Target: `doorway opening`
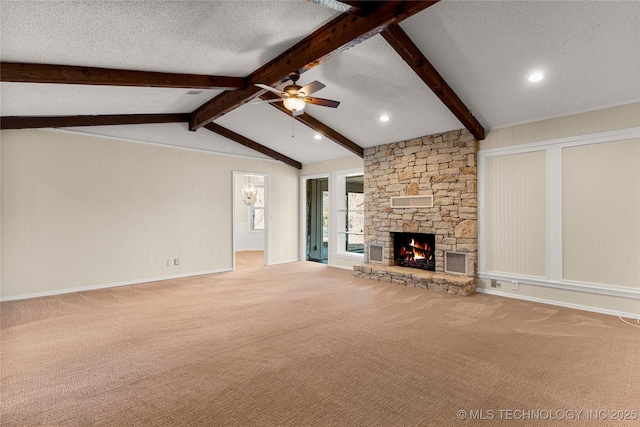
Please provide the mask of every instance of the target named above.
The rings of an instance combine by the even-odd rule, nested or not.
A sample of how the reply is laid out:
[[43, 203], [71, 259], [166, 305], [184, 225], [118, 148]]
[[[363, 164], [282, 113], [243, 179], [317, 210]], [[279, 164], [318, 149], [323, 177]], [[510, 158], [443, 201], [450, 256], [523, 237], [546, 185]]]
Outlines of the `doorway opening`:
[[[234, 270], [260, 267], [268, 264], [268, 175], [259, 173], [234, 171], [233, 176], [233, 266]], [[255, 188], [255, 197], [246, 198], [246, 190], [249, 186]]]
[[362, 174], [344, 176], [344, 193], [343, 206], [338, 208], [338, 246], [337, 251], [341, 253], [354, 254], [364, 254], [364, 174]]
[[328, 264], [329, 227], [329, 187], [328, 178], [315, 178], [306, 180], [306, 260]]

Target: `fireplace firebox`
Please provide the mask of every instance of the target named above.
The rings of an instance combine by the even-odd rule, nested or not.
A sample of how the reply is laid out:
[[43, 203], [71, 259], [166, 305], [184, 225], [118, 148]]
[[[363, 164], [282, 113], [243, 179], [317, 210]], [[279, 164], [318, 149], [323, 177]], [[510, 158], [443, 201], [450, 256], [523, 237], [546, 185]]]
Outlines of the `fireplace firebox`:
[[400, 266], [435, 271], [435, 234], [411, 233], [393, 233], [394, 261], [396, 266]]

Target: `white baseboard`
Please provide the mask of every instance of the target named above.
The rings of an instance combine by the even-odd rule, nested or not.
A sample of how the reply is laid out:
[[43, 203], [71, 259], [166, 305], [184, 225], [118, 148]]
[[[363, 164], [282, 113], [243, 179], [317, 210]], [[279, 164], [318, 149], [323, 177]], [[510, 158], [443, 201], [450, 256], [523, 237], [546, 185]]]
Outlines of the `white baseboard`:
[[524, 284], [528, 284], [550, 288], [579, 292], [609, 296], [635, 299], [640, 301], [640, 289], [609, 285], [604, 286], [600, 284], [549, 280], [545, 278], [510, 274], [480, 272], [477, 276], [481, 279], [486, 280], [497, 279], [495, 280], [511, 281], [515, 280]]
[[580, 310], [625, 317], [635, 319], [640, 319], [640, 313], [629, 313], [596, 307], [577, 304], [560, 301], [528, 296], [524, 295], [502, 292], [491, 289], [477, 288], [477, 292], [504, 297], [534, 302]]
[[286, 260], [274, 262], [269, 263], [269, 265], [276, 265], [295, 262], [301, 261], [298, 259], [292, 259], [290, 260]]
[[26, 294], [8, 297], [0, 297], [0, 301], [9, 301], [57, 295], [75, 292], [79, 292], [93, 290], [139, 284], [165, 280], [182, 278], [217, 273], [232, 271], [232, 269], [219, 269], [217, 270], [211, 270], [182, 274], [135, 280], [95, 285], [42, 292]]
[[348, 266], [344, 265], [334, 264], [328, 263], [330, 264], [326, 264], [330, 267], [353, 271], [353, 266]]

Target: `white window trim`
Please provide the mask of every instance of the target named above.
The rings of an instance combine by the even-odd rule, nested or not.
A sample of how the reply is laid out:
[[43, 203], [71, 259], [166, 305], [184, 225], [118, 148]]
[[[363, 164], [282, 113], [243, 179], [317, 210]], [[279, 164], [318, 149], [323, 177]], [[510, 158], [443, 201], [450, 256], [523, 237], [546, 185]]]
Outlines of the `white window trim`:
[[333, 185], [330, 187], [334, 193], [331, 196], [332, 207], [330, 213], [330, 224], [333, 224], [330, 234], [334, 238], [330, 240], [330, 246], [334, 256], [340, 258], [360, 261], [364, 261], [364, 253], [361, 254], [349, 252], [338, 246], [339, 234], [346, 234], [337, 230], [338, 211], [343, 209], [338, 209], [339, 206], [344, 209], [344, 201], [343, 197], [346, 192], [346, 178], [351, 176], [364, 175], [364, 169], [351, 169], [333, 172]]

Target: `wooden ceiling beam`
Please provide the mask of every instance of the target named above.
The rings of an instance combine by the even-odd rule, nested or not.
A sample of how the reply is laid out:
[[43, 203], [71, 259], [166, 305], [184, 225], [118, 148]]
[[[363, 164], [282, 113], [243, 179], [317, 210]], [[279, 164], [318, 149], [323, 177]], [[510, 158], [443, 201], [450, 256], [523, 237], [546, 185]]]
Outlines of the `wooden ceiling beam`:
[[[0, 130], [16, 129], [50, 128], [113, 125], [123, 125], [142, 124], [188, 122], [190, 117], [189, 113], [179, 113], [175, 114], [144, 114], [122, 115], [76, 116], [9, 116], [0, 118]], [[211, 131], [266, 155], [298, 169], [302, 168], [301, 163], [273, 150], [214, 123], [209, 123], [205, 127]]]
[[201, 106], [192, 113], [190, 129], [195, 130], [248, 102], [266, 91], [253, 85], [257, 83], [275, 85], [284, 82], [289, 74], [295, 71], [301, 73], [319, 64], [331, 56], [356, 45], [383, 31], [389, 25], [400, 22], [438, 2], [439, 1], [396, 1], [386, 2], [374, 12], [366, 16], [359, 16], [346, 13], [342, 14], [293, 46], [246, 77], [247, 88], [241, 90], [224, 92]]
[[226, 138], [252, 149], [295, 168], [302, 169], [301, 163], [284, 155], [243, 136], [234, 132], [215, 123], [209, 123], [204, 126], [205, 128]]
[[348, 13], [357, 15], [362, 16], [366, 16], [374, 12], [386, 2], [384, 1], [352, 1], [338, 0], [342, 3], [349, 5], [351, 9]]
[[94, 85], [171, 88], [233, 90], [245, 88], [245, 80], [241, 77], [236, 77], [175, 73], [140, 71], [61, 65], [8, 62], [0, 62], [0, 81], [7, 82]]
[[381, 33], [385, 39], [414, 71], [473, 135], [478, 140], [482, 140], [486, 137], [484, 128], [473, 115], [472, 113], [412, 41], [399, 25], [393, 24]]
[[[323, 136], [362, 158], [364, 157], [363, 148], [323, 123], [306, 113], [294, 117], [298, 122], [302, 123]], [[285, 108], [281, 102], [275, 102], [270, 104], [282, 112], [291, 117], [291, 112]], [[275, 94], [268, 93], [261, 96], [261, 99], [278, 99]]]
[[9, 116], [0, 118], [0, 129], [22, 129], [45, 128], [72, 127], [114, 125], [149, 124], [162, 123], [188, 122], [191, 116], [187, 113], [178, 113], [176, 114], [146, 114], [112, 115], [74, 116]]

